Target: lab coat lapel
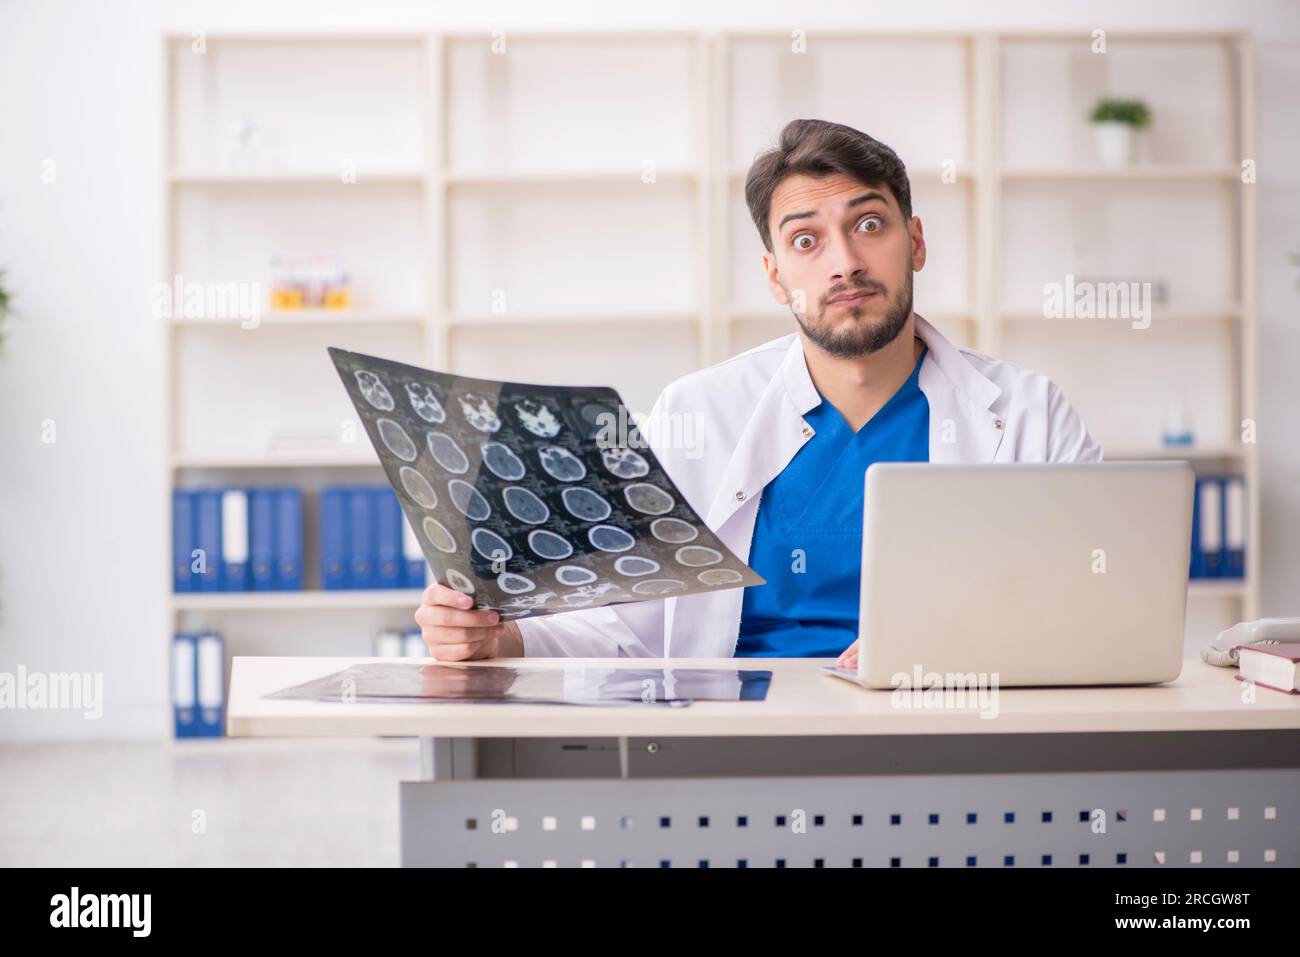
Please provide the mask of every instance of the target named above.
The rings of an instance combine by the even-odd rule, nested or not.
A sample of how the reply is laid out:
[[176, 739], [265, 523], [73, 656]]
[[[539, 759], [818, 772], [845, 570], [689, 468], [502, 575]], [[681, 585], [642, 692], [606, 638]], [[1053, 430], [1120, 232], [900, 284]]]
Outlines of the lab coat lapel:
[[[736, 446], [723, 469], [721, 479], [706, 516], [706, 524], [741, 561], [748, 562], [760, 493], [784, 468], [813, 433], [801, 416], [821, 401], [809, 375], [798, 335], [794, 335], [780, 366], [759, 397]], [[684, 656], [729, 657], [734, 653], [745, 590], [733, 588], [665, 601], [666, 654]], [[742, 402], [744, 397], [727, 397]]]
[[918, 377], [918, 385], [926, 396], [930, 409], [930, 462], [935, 463], [991, 463], [995, 460], [1005, 434], [1005, 424], [1002, 418], [990, 408], [1002, 391], [996, 384], [979, 373], [961, 353], [926, 320], [917, 314], [915, 318], [916, 333], [926, 344], [928, 350]]
[[[807, 371], [800, 340], [795, 336], [776, 374], [768, 383], [760, 397], [722, 474], [721, 481], [705, 520], [734, 550], [737, 546], [725, 536], [724, 530], [732, 518], [752, 510], [759, 494], [786, 466], [812, 433], [802, 418], [803, 414], [821, 401]], [[752, 522], [741, 522], [745, 531], [744, 552], [748, 551]]]

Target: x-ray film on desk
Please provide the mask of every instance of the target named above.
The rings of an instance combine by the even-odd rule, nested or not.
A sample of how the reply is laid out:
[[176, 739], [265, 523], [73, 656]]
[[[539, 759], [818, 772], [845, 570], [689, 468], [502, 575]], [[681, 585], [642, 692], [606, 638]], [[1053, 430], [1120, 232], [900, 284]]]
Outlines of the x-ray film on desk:
[[692, 668], [609, 668], [582, 666], [544, 667], [518, 667], [501, 664], [479, 664], [367, 662], [265, 696], [272, 699], [295, 699], [329, 703], [346, 702], [400, 703], [425, 702], [577, 704], [584, 705], [687, 704], [695, 700], [725, 701], [764, 700], [773, 672], [764, 670]]

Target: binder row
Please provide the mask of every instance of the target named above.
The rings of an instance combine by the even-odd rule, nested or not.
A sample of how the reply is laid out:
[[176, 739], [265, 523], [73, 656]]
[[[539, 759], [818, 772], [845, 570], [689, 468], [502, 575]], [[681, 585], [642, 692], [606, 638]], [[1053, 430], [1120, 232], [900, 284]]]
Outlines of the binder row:
[[178, 488], [173, 491], [173, 586], [175, 592], [254, 591], [301, 590], [303, 586], [303, 515], [301, 491], [293, 488], [216, 488], [191, 490]]
[[225, 684], [224, 643], [220, 634], [210, 631], [195, 633], [174, 634], [172, 652], [172, 692], [175, 738], [224, 737]]
[[1196, 478], [1189, 577], [1193, 579], [1239, 579], [1245, 576], [1245, 482], [1241, 476], [1199, 476]]
[[320, 503], [320, 564], [323, 589], [332, 590], [410, 588], [424, 588], [426, 583], [426, 563], [416, 536], [402, 513], [398, 500], [391, 487], [386, 486], [334, 486], [323, 488]]

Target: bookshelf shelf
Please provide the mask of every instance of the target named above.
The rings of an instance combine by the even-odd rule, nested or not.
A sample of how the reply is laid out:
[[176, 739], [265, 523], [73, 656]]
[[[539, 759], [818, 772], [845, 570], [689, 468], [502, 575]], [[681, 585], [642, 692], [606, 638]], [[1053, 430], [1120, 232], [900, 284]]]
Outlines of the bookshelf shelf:
[[173, 469], [211, 470], [230, 469], [235, 470], [309, 468], [379, 468], [380, 464], [373, 451], [368, 448], [354, 452], [347, 452], [328, 450], [312, 450], [271, 452], [177, 453], [172, 456], [171, 465]]
[[595, 323], [639, 324], [649, 325], [693, 323], [698, 321], [698, 317], [690, 314], [621, 313], [615, 310], [605, 313], [583, 315], [580, 311], [562, 315], [557, 314], [473, 313], [459, 313], [448, 316], [449, 325], [469, 327], [488, 325], [492, 326], [503, 325], [581, 325]]
[[390, 170], [362, 170], [354, 171], [347, 179], [342, 170], [314, 171], [271, 170], [239, 172], [175, 172], [169, 175], [170, 185], [182, 187], [292, 186], [296, 185], [353, 187], [371, 184], [394, 184], [422, 186], [426, 183], [426, 175], [420, 171]]
[[1194, 462], [1209, 462], [1218, 461], [1227, 462], [1242, 461], [1253, 454], [1250, 446], [1197, 446], [1179, 447], [1153, 446], [1149, 447], [1119, 446], [1105, 448], [1104, 452], [1106, 460], [1173, 460], [1184, 459]]
[[[641, 168], [617, 169], [582, 169], [475, 171], [444, 171], [440, 177], [448, 186], [519, 185], [574, 184], [587, 185], [653, 185], [643, 181]], [[653, 178], [655, 183], [670, 182], [694, 183], [700, 179], [697, 173], [686, 169], [655, 169]]]
[[1079, 166], [1009, 168], [1001, 170], [999, 174], [1003, 180], [1114, 181], [1231, 181], [1240, 175], [1240, 170], [1232, 167], [1204, 166], [1185, 166], [1177, 164], [1150, 164], [1116, 168]]
[[1189, 597], [1196, 598], [1243, 598], [1248, 584], [1243, 580], [1222, 580], [1210, 579], [1208, 580], [1193, 580], [1189, 582]]
[[[287, 327], [321, 325], [401, 325], [421, 327], [426, 320], [423, 316], [414, 314], [374, 313], [350, 310], [303, 309], [291, 311], [267, 312], [258, 317], [256, 326], [282, 326]], [[242, 331], [254, 331], [242, 327], [240, 319], [214, 318], [172, 318], [170, 324], [179, 329], [230, 329]]]
[[423, 592], [419, 589], [384, 589], [380, 590], [299, 591], [238, 592], [234, 593], [189, 593], [173, 594], [171, 603], [174, 611], [251, 612], [274, 611], [312, 611], [321, 610], [410, 608], [413, 612], [420, 604]]

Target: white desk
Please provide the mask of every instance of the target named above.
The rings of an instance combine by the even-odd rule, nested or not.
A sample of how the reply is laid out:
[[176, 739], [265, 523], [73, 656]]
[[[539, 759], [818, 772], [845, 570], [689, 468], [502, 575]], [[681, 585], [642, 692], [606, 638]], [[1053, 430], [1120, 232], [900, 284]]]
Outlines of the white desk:
[[[402, 784], [404, 864], [565, 864], [687, 866], [856, 866], [1028, 866], [1225, 864], [1300, 865], [1300, 698], [1261, 688], [1247, 701], [1234, 672], [1188, 659], [1178, 680], [1165, 685], [1130, 688], [998, 689], [995, 718], [982, 717], [980, 708], [898, 708], [890, 691], [867, 691], [819, 672], [822, 660], [665, 660], [522, 659], [499, 662], [519, 667], [745, 667], [774, 671], [767, 701], [699, 702], [683, 708], [522, 705], [325, 703], [264, 699], [263, 695], [376, 658], [234, 658], [227, 725], [231, 736], [409, 735], [421, 738], [426, 780]], [[418, 668], [429, 659], [408, 659], [401, 663]]]

